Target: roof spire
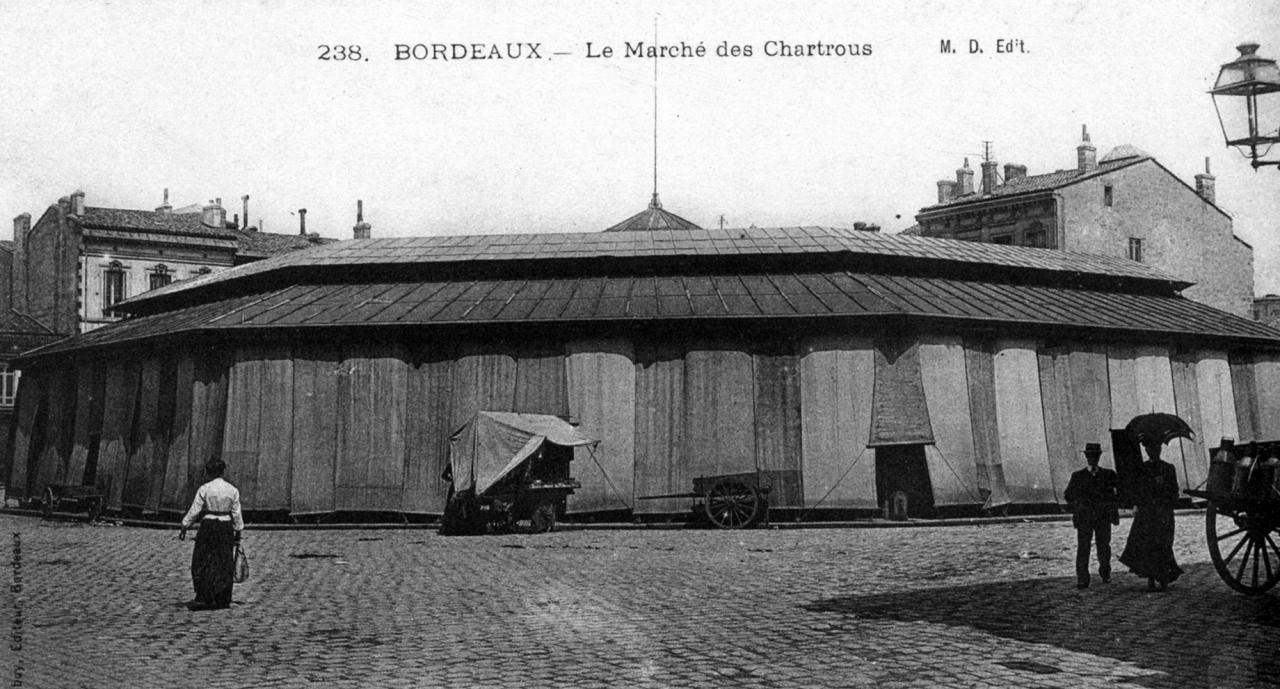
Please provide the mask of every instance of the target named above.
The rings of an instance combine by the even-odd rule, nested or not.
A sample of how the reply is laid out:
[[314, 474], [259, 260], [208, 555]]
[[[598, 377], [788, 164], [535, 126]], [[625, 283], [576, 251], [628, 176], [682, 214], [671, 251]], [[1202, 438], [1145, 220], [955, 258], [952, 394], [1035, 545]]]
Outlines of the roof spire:
[[660, 208], [661, 206], [658, 200], [658, 81], [658, 53], [656, 49], [658, 45], [658, 17], [655, 13], [654, 22], [654, 55], [653, 68], [654, 72], [653, 85], [653, 198], [649, 208]]

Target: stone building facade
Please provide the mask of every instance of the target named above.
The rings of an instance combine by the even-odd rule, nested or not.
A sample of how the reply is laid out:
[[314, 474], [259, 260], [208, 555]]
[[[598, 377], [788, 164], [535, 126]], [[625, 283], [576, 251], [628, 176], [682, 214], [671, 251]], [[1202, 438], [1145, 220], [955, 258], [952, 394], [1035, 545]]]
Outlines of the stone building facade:
[[1215, 179], [1208, 169], [1196, 176], [1193, 188], [1136, 146], [1121, 145], [1099, 159], [1086, 131], [1078, 148], [1075, 168], [1028, 176], [1025, 165], [1005, 164], [1002, 171], [996, 160], [983, 161], [978, 179], [966, 160], [954, 179], [938, 181], [938, 203], [921, 209], [916, 217], [921, 235], [926, 236], [1076, 251], [1136, 260], [1195, 283], [1183, 296], [1243, 317], [1251, 317], [1253, 305], [1253, 248], [1233, 234], [1232, 217], [1216, 205]]

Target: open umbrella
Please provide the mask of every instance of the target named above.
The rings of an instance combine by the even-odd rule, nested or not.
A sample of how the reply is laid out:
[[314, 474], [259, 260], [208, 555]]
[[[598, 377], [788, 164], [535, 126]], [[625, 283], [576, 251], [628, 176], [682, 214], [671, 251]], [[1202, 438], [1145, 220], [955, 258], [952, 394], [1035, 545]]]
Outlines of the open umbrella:
[[1134, 417], [1126, 426], [1126, 430], [1133, 434], [1141, 442], [1147, 440], [1155, 440], [1162, 444], [1166, 444], [1176, 438], [1194, 438], [1194, 433], [1186, 422], [1174, 414], [1153, 412]]

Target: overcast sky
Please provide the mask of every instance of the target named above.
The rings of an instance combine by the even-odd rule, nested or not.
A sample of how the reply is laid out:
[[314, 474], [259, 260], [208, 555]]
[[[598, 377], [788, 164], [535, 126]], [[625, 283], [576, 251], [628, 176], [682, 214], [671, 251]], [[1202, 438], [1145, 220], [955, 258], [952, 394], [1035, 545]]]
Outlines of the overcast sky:
[[[308, 230], [348, 238], [360, 198], [375, 236], [600, 230], [646, 207], [653, 184], [653, 60], [626, 56], [627, 43], [652, 44], [656, 16], [659, 44], [705, 45], [706, 57], [664, 58], [658, 64], [658, 186], [664, 207], [705, 227], [727, 226], [878, 223], [892, 233], [912, 225], [915, 212], [936, 200], [936, 180], [952, 177], [966, 155], [975, 169], [987, 140], [997, 161], [1026, 164], [1031, 175], [1074, 166], [1081, 125], [1086, 123], [1100, 155], [1125, 142], [1147, 151], [1189, 184], [1210, 156], [1220, 205], [1234, 217], [1236, 234], [1254, 246], [1257, 293], [1280, 292], [1280, 170], [1253, 171], [1239, 154], [1225, 148], [1207, 89], [1238, 43], [1254, 39], [1266, 56], [1280, 58], [1280, 1], [967, 2], [492, 2], [43, 2], [0, 0], [0, 214], [39, 213], [59, 197], [81, 188], [90, 206], [154, 209], [168, 186], [174, 207], [222, 198], [230, 219], [248, 193], [251, 221], [273, 232], [297, 232], [297, 208], [308, 208]], [[517, 44], [527, 56], [533, 43], [541, 59], [396, 60], [396, 44]], [[860, 45], [858, 56], [769, 56], [783, 43]], [[360, 61], [320, 60], [323, 45], [360, 46]], [[752, 57], [718, 57], [715, 50], [723, 44], [752, 47]], [[1021, 40], [1026, 52], [997, 54], [996, 39]], [[969, 55], [969, 39], [979, 40], [984, 53]], [[941, 40], [950, 39], [956, 54], [941, 54]], [[6, 219], [0, 238], [12, 236]]]

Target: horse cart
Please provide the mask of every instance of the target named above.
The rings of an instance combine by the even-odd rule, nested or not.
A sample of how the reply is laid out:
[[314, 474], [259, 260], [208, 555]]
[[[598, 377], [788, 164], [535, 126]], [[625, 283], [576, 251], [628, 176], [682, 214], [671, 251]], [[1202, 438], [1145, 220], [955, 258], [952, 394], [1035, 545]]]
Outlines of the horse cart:
[[88, 521], [92, 522], [97, 520], [102, 513], [104, 502], [104, 497], [97, 487], [91, 485], [87, 486], [54, 484], [48, 484], [39, 501], [43, 519], [50, 519], [55, 511], [64, 511], [69, 508], [86, 511]]
[[1202, 489], [1184, 490], [1187, 495], [1206, 501], [1206, 538], [1211, 559], [1219, 575], [1228, 586], [1239, 592], [1250, 595], [1262, 594], [1280, 583], [1280, 441], [1254, 443], [1236, 448], [1226, 441], [1211, 453], [1210, 474]]
[[700, 510], [714, 526], [724, 529], [736, 529], [750, 527], [762, 522], [768, 525], [770, 484], [763, 478], [760, 471], [698, 477], [692, 480], [692, 492], [652, 496], [644, 496], [636, 499], [692, 498], [699, 502], [695, 504], [695, 510]]
[[505, 533], [520, 530], [539, 534], [553, 530], [558, 516], [564, 512], [566, 498], [582, 485], [570, 476], [569, 468], [575, 446], [595, 446], [596, 442], [559, 417], [538, 414], [480, 411], [450, 437], [450, 461], [443, 478], [451, 483], [440, 532], [447, 534]]

